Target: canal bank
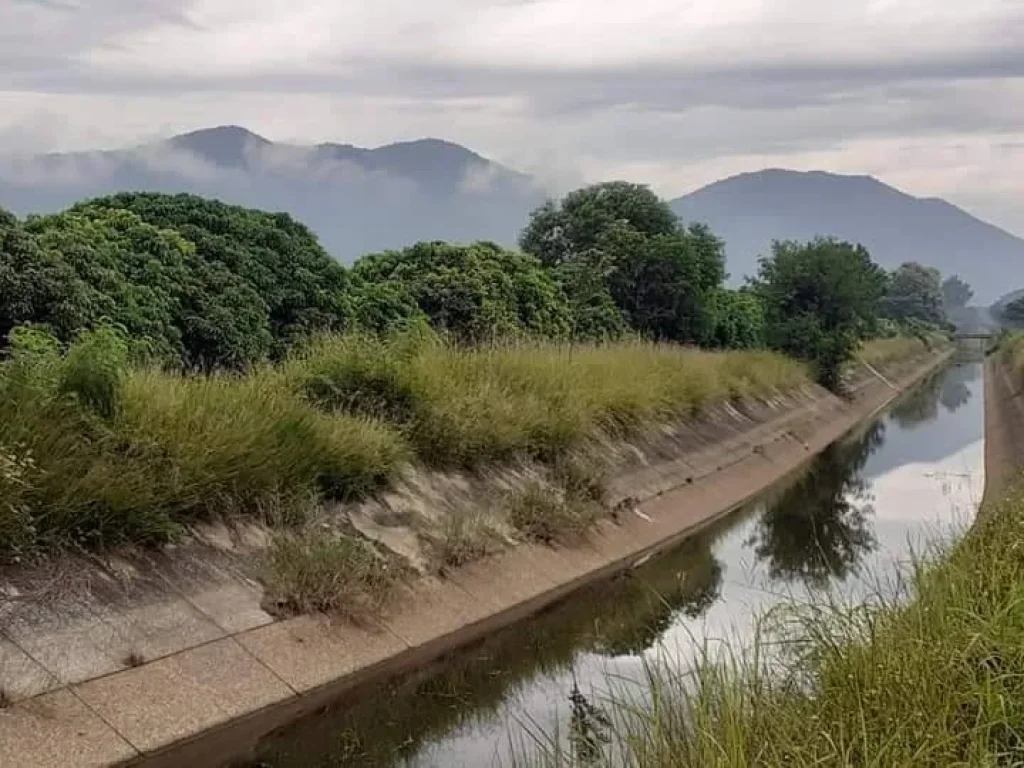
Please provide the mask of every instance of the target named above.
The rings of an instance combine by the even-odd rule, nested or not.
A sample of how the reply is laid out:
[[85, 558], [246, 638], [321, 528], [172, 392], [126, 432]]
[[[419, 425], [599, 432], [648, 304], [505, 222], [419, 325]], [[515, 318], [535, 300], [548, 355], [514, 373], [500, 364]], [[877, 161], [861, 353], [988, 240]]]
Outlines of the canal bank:
[[[391, 684], [352, 691], [335, 707], [288, 728], [263, 743], [245, 765], [263, 768], [391, 767], [452, 768], [498, 765], [678, 765], [672, 761], [612, 760], [619, 711], [612, 704], [616, 698], [635, 708], [646, 702], [650, 665], [665, 665], [676, 672], [668, 687], [698, 666], [705, 651], [746, 643], [757, 618], [784, 602], [806, 599], [808, 590], [832, 589], [853, 603], [873, 594], [879, 583], [908, 568], [911, 550], [937, 532], [969, 526], [984, 486], [982, 372], [980, 362], [944, 368], [892, 403], [883, 414], [862, 424], [799, 471], [644, 565], [588, 586], [546, 610]], [[526, 759], [543, 745], [548, 751], [557, 739], [565, 757], [572, 745], [602, 754], [592, 763]], [[664, 708], [673, 692], [668, 689], [660, 704]]]
[[356, 686], [421, 666], [439, 655], [534, 613], [585, 585], [670, 548], [807, 461], [859, 422], [869, 417], [944, 361], [946, 355], [937, 355], [885, 372], [884, 380], [864, 373], [856, 379], [853, 398], [845, 402], [819, 390], [761, 412], [726, 414], [730, 427], [714, 447], [642, 468], [619, 481], [620, 489], [631, 488], [638, 503], [615, 523], [606, 523], [580, 547], [519, 547], [460, 570], [447, 579], [420, 579], [394, 609], [374, 626], [357, 627], [319, 617], [300, 617], [233, 632], [133, 668], [100, 676], [55, 689], [4, 711], [0, 723], [0, 756], [5, 765], [89, 765], [126, 760], [154, 765], [217, 764], [240, 753], [266, 732], [310, 712]]

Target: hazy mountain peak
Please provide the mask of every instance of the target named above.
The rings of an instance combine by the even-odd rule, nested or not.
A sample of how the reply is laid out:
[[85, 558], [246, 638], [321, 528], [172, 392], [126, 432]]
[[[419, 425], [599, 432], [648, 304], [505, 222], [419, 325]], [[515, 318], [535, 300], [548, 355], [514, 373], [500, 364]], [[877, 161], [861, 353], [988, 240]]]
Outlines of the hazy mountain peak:
[[958, 273], [974, 286], [977, 300], [986, 303], [1005, 293], [1007, 286], [1024, 285], [1024, 240], [978, 219], [946, 201], [914, 197], [869, 175], [840, 175], [823, 171], [795, 171], [774, 168], [737, 175], [718, 181], [672, 202], [673, 209], [686, 221], [705, 221], [726, 243], [727, 269], [736, 281], [755, 272], [757, 256], [768, 252], [772, 239], [808, 240], [818, 235], [831, 236], [864, 244], [879, 263], [890, 269], [912, 259], [936, 267], [945, 274]]
[[243, 127], [235, 125], [227, 125], [206, 129], [202, 129], [175, 136], [165, 142], [174, 149], [188, 151], [219, 167], [233, 168], [246, 167], [249, 154], [253, 149], [272, 145], [269, 140]]

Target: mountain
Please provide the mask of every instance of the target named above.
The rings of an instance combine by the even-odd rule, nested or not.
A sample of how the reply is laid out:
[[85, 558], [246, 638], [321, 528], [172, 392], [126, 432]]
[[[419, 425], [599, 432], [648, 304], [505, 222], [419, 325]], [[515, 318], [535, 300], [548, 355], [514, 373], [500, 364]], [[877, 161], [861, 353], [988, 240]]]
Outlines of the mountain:
[[975, 290], [975, 304], [989, 304], [1009, 289], [1024, 286], [1024, 241], [997, 227], [984, 222], [944, 200], [911, 196], [868, 176], [846, 176], [820, 172], [800, 172], [773, 169], [726, 178], [671, 202], [674, 211], [686, 221], [705, 221], [726, 242], [728, 270], [736, 281], [756, 271], [757, 256], [767, 252], [773, 239], [807, 240], [821, 233], [864, 244], [878, 262], [890, 269], [905, 261], [914, 260], [936, 267], [945, 275], [959, 273]]
[[512, 246], [532, 209], [545, 199], [531, 179], [453, 143], [431, 138], [372, 148], [330, 143], [308, 146], [273, 142], [236, 125], [194, 131], [132, 149], [0, 158], [0, 206], [21, 214], [54, 212], [84, 198], [126, 190], [191, 192], [243, 205], [288, 212], [311, 227], [334, 255], [347, 262], [365, 253], [409, 245], [418, 240], [442, 239], [456, 241], [488, 239]]

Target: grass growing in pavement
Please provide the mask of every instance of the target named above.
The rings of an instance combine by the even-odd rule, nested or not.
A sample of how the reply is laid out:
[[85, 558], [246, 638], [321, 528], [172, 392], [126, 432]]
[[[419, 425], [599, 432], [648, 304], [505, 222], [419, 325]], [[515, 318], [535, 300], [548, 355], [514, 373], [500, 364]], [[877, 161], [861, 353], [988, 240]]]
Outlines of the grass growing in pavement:
[[[928, 350], [929, 346], [922, 339], [915, 337], [901, 337], [876, 339], [863, 343], [859, 351], [857, 357], [876, 368], [904, 360], [921, 354]], [[940, 343], [937, 337], [934, 343]]]
[[[974, 529], [957, 545], [937, 545], [915, 565], [907, 591], [901, 595], [881, 594], [855, 609], [822, 600], [803, 607], [789, 607], [759, 629], [751, 652], [726, 656], [707, 654], [695, 671], [680, 672], [652, 666], [642, 696], [614, 692], [605, 706], [624, 764], [650, 766], [884, 766], [1021, 765], [1024, 760], [1024, 485], [985, 509]], [[545, 736], [525, 762], [536, 765], [576, 765], [580, 759]], [[762, 663], [772, 653], [773, 664]]]
[[363, 539], [335, 531], [310, 528], [299, 532], [283, 531], [276, 535], [267, 554], [269, 567], [268, 596], [279, 608], [296, 613], [326, 612], [340, 615], [358, 621], [374, 615], [386, 601], [400, 581], [400, 568], [376, 551]]

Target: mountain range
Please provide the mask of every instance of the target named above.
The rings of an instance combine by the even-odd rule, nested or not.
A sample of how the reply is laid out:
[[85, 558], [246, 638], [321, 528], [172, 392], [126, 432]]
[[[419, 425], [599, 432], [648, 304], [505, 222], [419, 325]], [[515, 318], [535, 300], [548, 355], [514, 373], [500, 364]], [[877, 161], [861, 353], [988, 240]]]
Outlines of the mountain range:
[[[347, 263], [364, 253], [402, 247], [418, 240], [442, 239], [456, 241], [487, 239], [512, 246], [530, 211], [546, 199], [546, 192], [531, 178], [452, 143], [436, 139], [403, 142], [372, 149], [332, 143], [309, 146], [272, 142], [238, 126], [223, 126], [189, 133], [127, 149], [13, 157], [0, 157], [0, 205], [20, 214], [53, 212], [84, 198], [126, 189], [192, 192], [244, 205], [287, 212], [309, 225], [332, 253]], [[819, 234], [863, 243], [879, 263], [891, 269], [907, 259], [929, 264], [946, 274], [958, 273], [974, 286], [978, 303], [988, 304], [1008, 291], [1024, 286], [1024, 241], [940, 199], [914, 197], [871, 177], [769, 169], [723, 179], [669, 203], [683, 221], [705, 221], [726, 243], [728, 269], [735, 283], [756, 270], [757, 256], [767, 251], [773, 239], [805, 240]]]

